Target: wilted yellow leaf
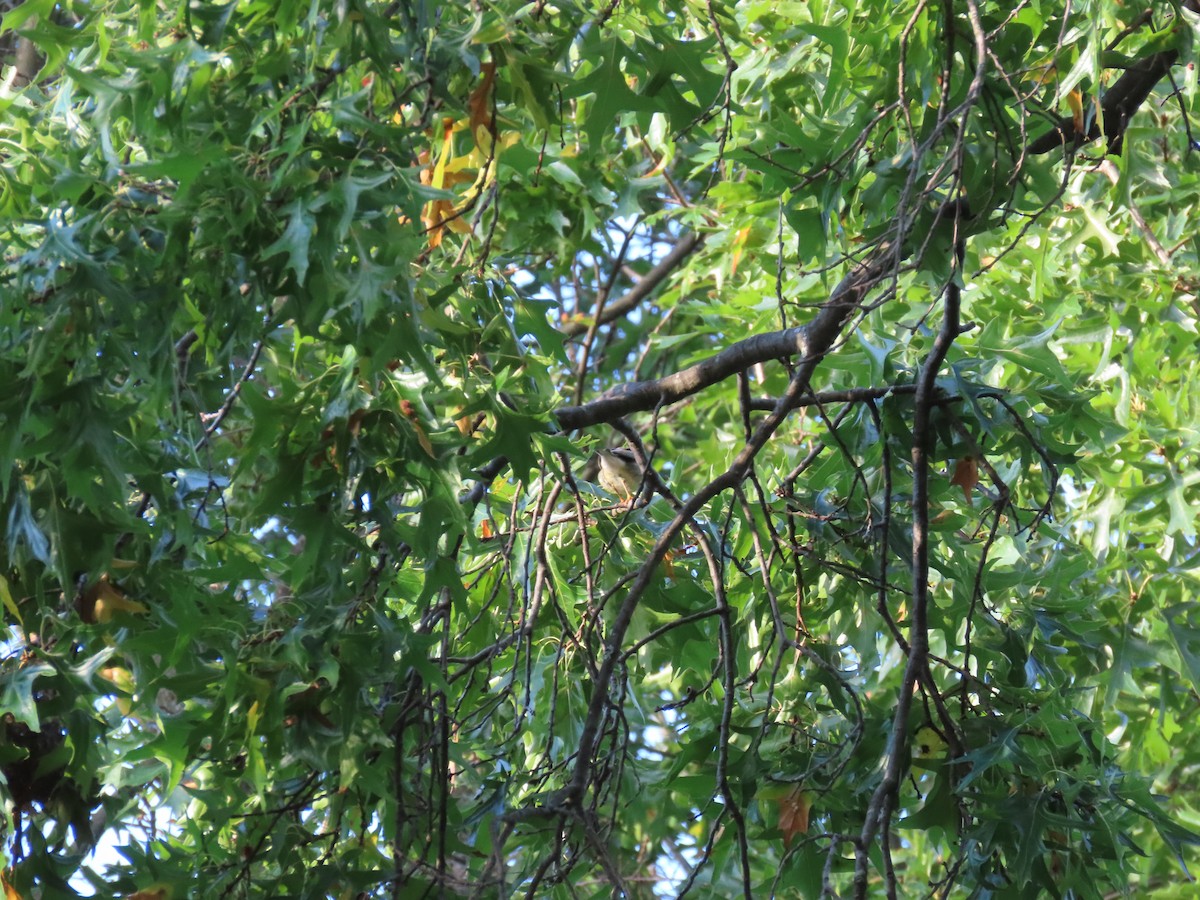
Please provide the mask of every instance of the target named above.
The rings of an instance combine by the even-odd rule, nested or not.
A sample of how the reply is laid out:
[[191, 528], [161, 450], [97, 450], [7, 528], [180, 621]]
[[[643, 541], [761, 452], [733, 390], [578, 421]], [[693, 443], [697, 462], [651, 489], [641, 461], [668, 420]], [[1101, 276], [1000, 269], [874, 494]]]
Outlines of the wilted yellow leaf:
[[0, 576], [0, 599], [3, 603], [4, 608], [13, 616], [18, 624], [23, 626], [23, 621], [16, 603], [13, 598], [7, 580], [2, 576]]
[[431, 458], [436, 459], [436, 454], [432, 444], [421, 426], [414, 422], [413, 426], [416, 432], [417, 438], [420, 445]]
[[105, 576], [96, 584], [93, 611], [94, 620], [101, 623], [110, 622], [116, 613], [139, 614], [146, 614], [150, 611], [144, 604], [129, 599], [123, 591], [109, 582]]
[[114, 684], [120, 690], [126, 693], [133, 693], [135, 689], [134, 679], [131, 672], [127, 669], [117, 666], [101, 668], [100, 675]]
[[82, 619], [89, 624], [110, 622], [116, 613], [145, 614], [150, 611], [144, 604], [129, 599], [123, 590], [112, 583], [106, 573], [82, 590], [76, 600], [76, 607]]

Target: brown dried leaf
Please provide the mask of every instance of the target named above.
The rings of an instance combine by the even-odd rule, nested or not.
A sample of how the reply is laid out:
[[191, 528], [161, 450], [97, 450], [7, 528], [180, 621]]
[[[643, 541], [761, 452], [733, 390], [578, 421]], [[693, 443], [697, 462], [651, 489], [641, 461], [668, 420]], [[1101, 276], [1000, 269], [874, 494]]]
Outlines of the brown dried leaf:
[[979, 481], [978, 462], [974, 457], [968, 456], [959, 460], [956, 465], [950, 483], [961, 487], [968, 505], [973, 505], [972, 492]]
[[495, 62], [489, 62], [482, 65], [483, 80], [471, 94], [468, 100], [469, 117], [471, 134], [477, 145], [482, 148], [485, 141], [495, 136], [496, 130], [490, 100], [491, 89], [495, 79], [496, 67]]
[[431, 459], [436, 459], [437, 456], [432, 444], [429, 439], [424, 430], [415, 420], [412, 424], [417, 436], [418, 441], [422, 447]]
[[789, 846], [795, 835], [806, 833], [809, 825], [810, 803], [802, 788], [798, 784], [791, 792], [780, 799], [779, 827], [783, 834], [785, 847]]

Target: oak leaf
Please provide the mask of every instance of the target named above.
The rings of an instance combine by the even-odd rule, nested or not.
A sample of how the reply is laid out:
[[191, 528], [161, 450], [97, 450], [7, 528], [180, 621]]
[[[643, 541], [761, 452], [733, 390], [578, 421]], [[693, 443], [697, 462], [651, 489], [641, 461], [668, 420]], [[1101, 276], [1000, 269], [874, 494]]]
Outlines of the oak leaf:
[[961, 487], [968, 505], [973, 505], [972, 492], [979, 481], [978, 466], [978, 461], [970, 455], [959, 460], [956, 465], [950, 483]]
[[784, 846], [788, 847], [795, 835], [806, 833], [809, 825], [810, 803], [804, 791], [800, 786], [796, 786], [792, 791], [780, 798], [779, 826], [784, 838]]

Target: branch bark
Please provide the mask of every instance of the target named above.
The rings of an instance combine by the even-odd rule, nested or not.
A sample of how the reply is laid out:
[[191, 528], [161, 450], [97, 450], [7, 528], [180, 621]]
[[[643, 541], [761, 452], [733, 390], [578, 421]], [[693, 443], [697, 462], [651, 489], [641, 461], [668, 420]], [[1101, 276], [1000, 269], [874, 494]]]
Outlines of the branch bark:
[[[693, 252], [703, 244], [705, 236], [693, 232], [682, 237], [665, 257], [657, 264], [632, 288], [617, 300], [605, 306], [596, 325], [604, 325], [624, 316], [634, 309], [646, 298]], [[586, 333], [591, 325], [586, 321], [573, 321], [562, 326], [560, 330], [568, 337], [574, 337]]]
[[1166, 75], [1179, 58], [1178, 50], [1169, 50], [1154, 54], [1126, 71], [1105, 94], [1101, 106], [1102, 115], [1097, 115], [1086, 135], [1077, 135], [1072, 117], [1062, 117], [1049, 132], [1034, 140], [1027, 150], [1030, 155], [1044, 154], [1058, 148], [1075, 149], [1102, 136], [1108, 140], [1107, 153], [1121, 153], [1121, 144], [1129, 122], [1153, 89]]
[[662, 378], [619, 385], [587, 404], [559, 407], [555, 412], [560, 431], [567, 431], [613, 421], [629, 413], [649, 410], [676, 402], [762, 362], [802, 355], [801, 363], [820, 360], [833, 346], [850, 314], [857, 308], [863, 297], [881, 278], [880, 266], [886, 261], [889, 266], [894, 262], [895, 250], [893, 244], [884, 244], [867, 260], [859, 264], [839, 283], [808, 325], [752, 336], [736, 343], [697, 364]]

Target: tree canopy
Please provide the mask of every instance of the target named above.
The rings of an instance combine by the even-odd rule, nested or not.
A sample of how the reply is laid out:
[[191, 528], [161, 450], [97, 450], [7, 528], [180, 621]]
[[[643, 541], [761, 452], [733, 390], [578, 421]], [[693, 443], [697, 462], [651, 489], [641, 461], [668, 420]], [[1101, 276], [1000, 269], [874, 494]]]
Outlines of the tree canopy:
[[[6, 629], [0, 750], [5, 898], [836, 897], [1185, 897], [1197, 865], [1200, 689], [1198, 352], [1200, 265], [1195, 2], [768, 0], [149, 2], [28, 0], [5, 4], [0, 129], [0, 374], [0, 604]], [[597, 450], [631, 449], [625, 482], [598, 472]]]

